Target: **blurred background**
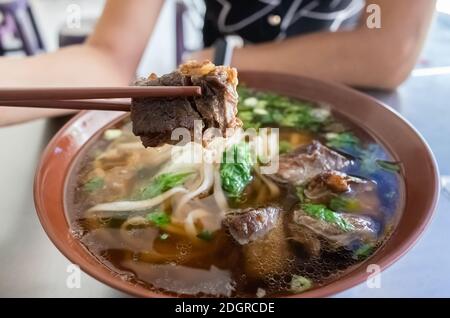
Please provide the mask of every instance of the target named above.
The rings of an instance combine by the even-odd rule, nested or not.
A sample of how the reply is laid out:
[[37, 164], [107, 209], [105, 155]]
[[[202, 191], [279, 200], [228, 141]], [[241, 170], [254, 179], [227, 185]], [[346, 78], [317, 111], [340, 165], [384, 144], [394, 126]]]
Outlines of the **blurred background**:
[[[100, 15], [106, 0], [0, 0], [0, 41], [5, 48], [3, 53], [0, 44], [0, 55], [21, 55], [26, 53], [20, 40], [21, 36], [11, 28], [5, 20], [3, 7], [7, 8], [9, 3], [29, 4], [28, 12], [24, 13], [20, 8], [12, 10], [13, 14], [19, 17], [19, 23], [22, 19], [24, 24], [29, 24], [29, 15], [35, 23], [35, 27], [30, 26], [28, 32], [24, 32], [25, 42], [38, 42], [36, 38], [41, 39], [42, 49], [36, 44], [29, 54], [37, 54], [39, 50], [48, 51], [53, 51], [62, 46], [82, 42], [94, 28], [96, 20]], [[137, 72], [139, 76], [145, 76], [152, 72], [160, 74], [170, 71], [175, 67], [180, 58], [181, 53], [185, 51], [200, 49], [202, 44], [201, 31], [203, 20], [204, 0], [167, 0], [161, 14], [157, 27], [149, 43], [139, 68]], [[435, 46], [427, 46], [422, 56], [426, 56], [432, 53], [435, 57], [440, 50], [439, 43], [445, 44], [450, 38], [449, 32], [441, 32], [450, 30], [448, 15], [450, 15], [450, 0], [438, 0], [436, 9], [440, 14], [432, 27], [431, 38], [440, 32], [446, 37], [434, 42]], [[445, 65], [433, 65], [433, 61], [421, 59], [418, 66], [426, 68], [437, 66], [441, 67], [450, 65], [450, 55], [442, 51], [439, 55], [439, 61]], [[444, 72], [450, 71], [445, 68], [431, 71]], [[427, 74], [429, 73], [415, 72], [414, 75]], [[78, 12], [81, 20], [76, 22]], [[156, 54], [159, 52], [165, 52], [165, 54]]]
[[[12, 10], [13, 14], [20, 17], [24, 24], [28, 24], [29, 16], [31, 14], [36, 23], [36, 31], [30, 26], [25, 34], [26, 41], [35, 42], [37, 36], [42, 38], [43, 50], [52, 51], [61, 46], [81, 42], [94, 28], [96, 19], [100, 16], [105, 0], [0, 0], [0, 21], [4, 20], [4, 13], [2, 19], [2, 7], [9, 3], [19, 3], [28, 2], [31, 12], [23, 13], [19, 8]], [[202, 13], [204, 9], [204, 0], [187, 0], [183, 1], [167, 0], [160, 16], [159, 22], [138, 70], [138, 75], [147, 75], [151, 71], [161, 74], [172, 70], [176, 64], [176, 48], [177, 34], [176, 29], [177, 21], [183, 25], [184, 35], [182, 41], [183, 45], [190, 49], [200, 48], [201, 42]], [[4, 55], [20, 55], [24, 54], [19, 36], [8, 28], [3, 21], [3, 32], [0, 26], [0, 37], [5, 47]], [[172, 54], [155, 54], [151, 52], [172, 52]], [[78, 11], [80, 15], [80, 25], [76, 21]]]

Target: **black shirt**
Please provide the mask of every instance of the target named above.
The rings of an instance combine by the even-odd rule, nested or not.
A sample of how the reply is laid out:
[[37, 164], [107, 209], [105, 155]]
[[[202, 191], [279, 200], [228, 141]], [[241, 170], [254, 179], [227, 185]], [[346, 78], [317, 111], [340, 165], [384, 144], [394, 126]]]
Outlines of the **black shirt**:
[[217, 38], [227, 35], [240, 35], [246, 42], [256, 43], [268, 41], [280, 40], [291, 36], [324, 30], [335, 31], [356, 21], [365, 5], [365, 0], [206, 0], [206, 10], [203, 34], [205, 46], [211, 46]]

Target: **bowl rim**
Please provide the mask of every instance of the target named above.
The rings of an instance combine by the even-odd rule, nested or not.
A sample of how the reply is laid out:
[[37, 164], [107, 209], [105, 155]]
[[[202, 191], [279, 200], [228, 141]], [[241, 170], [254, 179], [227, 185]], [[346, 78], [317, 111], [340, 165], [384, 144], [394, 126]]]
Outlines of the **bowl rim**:
[[[398, 112], [384, 103], [368, 95], [341, 84], [306, 77], [275, 72], [244, 71], [240, 72], [249, 76], [270, 76], [281, 77], [310, 82], [311, 84], [326, 87], [333, 90], [338, 90], [344, 93], [368, 100], [378, 105], [381, 111], [391, 113], [387, 116], [395, 117], [397, 121], [403, 124], [417, 139], [425, 151], [432, 167], [432, 175], [434, 187], [433, 195], [425, 215], [418, 226], [411, 231], [391, 253], [387, 254], [377, 263], [383, 271], [405, 255], [420, 239], [434, 214], [440, 194], [440, 187], [438, 166], [434, 155], [426, 141], [413, 125]], [[113, 275], [105, 275], [99, 271], [99, 267], [104, 264], [98, 261], [97, 267], [86, 263], [81, 264], [74, 261], [77, 257], [73, 253], [69, 245], [61, 240], [44, 217], [46, 213], [44, 205], [40, 199], [43, 189], [40, 184], [45, 172], [43, 168], [61, 137], [67, 133], [73, 125], [89, 113], [93, 113], [96, 111], [82, 111], [70, 120], [55, 134], [46, 147], [37, 166], [33, 188], [35, 208], [40, 222], [47, 235], [60, 252], [70, 261], [76, 264], [86, 273], [97, 280], [116, 289], [131, 295], [139, 297], [166, 298], [175, 296], [150, 290], [124, 282]], [[369, 274], [363, 272], [357, 273], [351, 268], [347, 273], [329, 284], [303, 293], [282, 296], [288, 298], [301, 298], [326, 297], [344, 291], [361, 283], [368, 278]], [[107, 127], [125, 117], [126, 113], [113, 112], [118, 115], [100, 127], [96, 127], [95, 132], [79, 147], [71, 158], [64, 175], [64, 187], [72, 170], [73, 162], [78, 159], [79, 154], [85, 147], [88, 142]], [[65, 208], [62, 208], [67, 225], [67, 234], [70, 235], [70, 226], [66, 217]], [[356, 265], [360, 267], [370, 263], [370, 258]], [[93, 258], [89, 251], [85, 250], [88, 255]], [[66, 192], [63, 190], [63, 200]]]

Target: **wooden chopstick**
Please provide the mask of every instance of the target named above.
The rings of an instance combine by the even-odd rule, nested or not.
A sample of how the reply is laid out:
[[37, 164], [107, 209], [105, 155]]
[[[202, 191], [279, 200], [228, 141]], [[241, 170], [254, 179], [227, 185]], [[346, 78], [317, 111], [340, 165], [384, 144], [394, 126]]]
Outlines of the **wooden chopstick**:
[[93, 110], [116, 111], [130, 111], [131, 104], [131, 100], [127, 99], [122, 99], [120, 100], [34, 100], [16, 101], [18, 100], [10, 101], [0, 101], [0, 107], [19, 107], [42, 108], [67, 109], [74, 110]]
[[26, 101], [35, 100], [39, 101], [48, 100], [68, 100], [91, 99], [127, 98], [152, 97], [176, 97], [197, 96], [201, 95], [201, 88], [197, 86], [150, 86], [146, 87], [136, 86], [128, 87], [67, 87], [49, 88], [45, 87], [17, 88], [0, 88], [0, 101]]

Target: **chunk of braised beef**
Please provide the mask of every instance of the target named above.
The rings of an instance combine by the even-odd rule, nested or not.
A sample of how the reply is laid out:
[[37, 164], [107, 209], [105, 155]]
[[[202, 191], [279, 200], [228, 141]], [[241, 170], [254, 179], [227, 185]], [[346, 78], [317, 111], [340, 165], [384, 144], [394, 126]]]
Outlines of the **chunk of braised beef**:
[[326, 204], [333, 198], [343, 193], [350, 192], [355, 185], [364, 184], [368, 182], [365, 180], [350, 176], [344, 173], [332, 170], [334, 171], [326, 171], [321, 173], [317, 175], [307, 182], [305, 186], [303, 191], [306, 198], [310, 201], [316, 203], [322, 203]]
[[147, 79], [142, 79], [136, 82], [136, 86], [200, 86], [202, 90], [202, 95], [198, 97], [158, 98], [133, 98], [131, 108], [131, 118], [133, 125], [133, 133], [140, 137], [145, 147], [154, 147], [166, 144], [177, 144], [179, 140], [172, 140], [172, 132], [177, 128], [183, 128], [189, 130], [192, 141], [195, 121], [199, 121], [199, 128], [205, 130], [209, 128], [217, 128], [224, 137], [228, 128], [236, 128], [242, 125], [241, 121], [237, 118], [237, 110], [238, 96], [236, 88], [238, 82], [236, 69], [230, 67], [216, 66], [208, 61], [201, 63], [192, 61], [180, 66], [177, 71], [158, 77], [154, 73]]
[[273, 229], [280, 215], [281, 208], [274, 206], [268, 206], [256, 208], [238, 209], [227, 211], [224, 223], [232, 237], [240, 244], [244, 245], [264, 237], [266, 235]]
[[344, 229], [336, 223], [313, 217], [301, 209], [296, 209], [292, 214], [288, 226], [290, 239], [302, 245], [307, 252], [312, 256], [319, 256], [322, 248], [323, 242], [327, 245], [326, 248], [333, 250], [344, 247], [348, 247], [351, 243], [366, 244], [375, 244], [376, 242], [379, 229], [379, 224], [369, 217], [344, 213], [339, 213], [339, 217], [345, 222], [350, 225], [348, 228]]
[[300, 147], [293, 151], [280, 156], [279, 161], [279, 168], [277, 173], [271, 176], [276, 182], [287, 183], [297, 186], [303, 184], [320, 173], [330, 170], [340, 170], [348, 166], [351, 162], [349, 159], [323, 145], [317, 141], [313, 141], [311, 144]]

